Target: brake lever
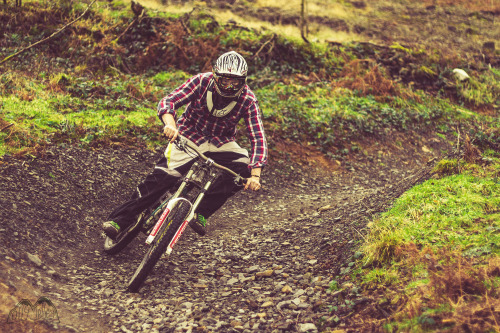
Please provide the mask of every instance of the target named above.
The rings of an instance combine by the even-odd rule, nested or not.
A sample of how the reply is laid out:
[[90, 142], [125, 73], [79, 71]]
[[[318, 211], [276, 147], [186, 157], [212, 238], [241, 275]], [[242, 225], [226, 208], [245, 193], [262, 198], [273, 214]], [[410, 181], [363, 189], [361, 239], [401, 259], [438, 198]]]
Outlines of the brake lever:
[[180, 150], [185, 151], [186, 144], [186, 140], [180, 136], [179, 135], [175, 141], [175, 143], [176, 147]]

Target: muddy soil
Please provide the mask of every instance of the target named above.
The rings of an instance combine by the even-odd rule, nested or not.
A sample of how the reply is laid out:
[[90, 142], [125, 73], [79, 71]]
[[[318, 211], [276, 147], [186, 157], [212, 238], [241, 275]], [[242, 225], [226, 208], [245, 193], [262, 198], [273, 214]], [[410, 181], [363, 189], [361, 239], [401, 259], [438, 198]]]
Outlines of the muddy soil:
[[[0, 295], [2, 299], [0, 313], [0, 331], [16, 331], [121, 332], [149, 331], [250, 332], [314, 331], [324, 329], [320, 324], [331, 315], [328, 307], [351, 299], [354, 304], [363, 304], [366, 300], [355, 285], [349, 285], [348, 274], [358, 247], [367, 231], [366, 223], [411, 185], [427, 177], [427, 161], [439, 155], [448, 145], [440, 139], [421, 139], [400, 147], [385, 143], [363, 148], [370, 154], [359, 154], [343, 164], [325, 160], [313, 148], [287, 143], [276, 146], [269, 167], [265, 170], [263, 190], [255, 193], [241, 192], [210, 219], [208, 235], [201, 237], [188, 229], [170, 257], [161, 260], [140, 292], [135, 294], [124, 292], [125, 285], [142, 258], [145, 235], [141, 236], [120, 254], [109, 256], [102, 252], [103, 237], [99, 226], [111, 209], [126, 199], [160, 156], [162, 148], [153, 151], [128, 148], [86, 149], [79, 147], [51, 148], [42, 157], [19, 159], [9, 156], [0, 158]], [[5, 323], [9, 312], [22, 298], [34, 302], [41, 296], [49, 297], [57, 309], [60, 321], [21, 320]], [[346, 329], [351, 310], [328, 324]], [[328, 289], [333, 279], [349, 290], [339, 294]]]

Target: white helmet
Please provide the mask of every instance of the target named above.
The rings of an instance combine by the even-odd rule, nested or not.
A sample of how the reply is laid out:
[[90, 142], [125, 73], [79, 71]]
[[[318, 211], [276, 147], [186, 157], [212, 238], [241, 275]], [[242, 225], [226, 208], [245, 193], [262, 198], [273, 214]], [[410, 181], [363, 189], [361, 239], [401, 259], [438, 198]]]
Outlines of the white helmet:
[[220, 96], [233, 98], [238, 97], [241, 93], [246, 83], [248, 67], [246, 61], [241, 55], [234, 51], [230, 51], [220, 56], [213, 67], [213, 71], [216, 91]]

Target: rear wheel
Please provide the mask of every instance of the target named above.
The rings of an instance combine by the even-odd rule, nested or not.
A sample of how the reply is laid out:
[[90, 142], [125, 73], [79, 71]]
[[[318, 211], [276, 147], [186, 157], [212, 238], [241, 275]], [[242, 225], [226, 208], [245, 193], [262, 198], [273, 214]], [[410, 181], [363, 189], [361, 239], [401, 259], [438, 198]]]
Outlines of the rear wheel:
[[132, 292], [137, 292], [153, 268], [166, 250], [167, 247], [170, 243], [177, 231], [184, 221], [190, 209], [189, 203], [182, 201], [171, 211], [167, 219], [161, 227], [139, 266], [136, 270], [128, 285], [128, 290]]
[[118, 236], [116, 240], [111, 239], [111, 238], [106, 236], [103, 249], [105, 253], [112, 255], [118, 253], [128, 245], [137, 235], [140, 231], [140, 227], [142, 223], [141, 219], [146, 215], [144, 214], [140, 214], [136, 222], [131, 225], [123, 230]]
[[[118, 253], [128, 245], [138, 234], [141, 230], [145, 232], [152, 226], [145, 225], [147, 220], [156, 221], [160, 217], [162, 210], [162, 203], [168, 202], [170, 196], [171, 196], [169, 192], [166, 192], [160, 199], [160, 200], [150, 207], [159, 207], [154, 211], [150, 208], [147, 209], [138, 216], [135, 223], [126, 228], [118, 235], [117, 239], [114, 240], [108, 237], [107, 236], [104, 242], [104, 252], [111, 255]], [[149, 218], [151, 214], [155, 215], [151, 218]]]

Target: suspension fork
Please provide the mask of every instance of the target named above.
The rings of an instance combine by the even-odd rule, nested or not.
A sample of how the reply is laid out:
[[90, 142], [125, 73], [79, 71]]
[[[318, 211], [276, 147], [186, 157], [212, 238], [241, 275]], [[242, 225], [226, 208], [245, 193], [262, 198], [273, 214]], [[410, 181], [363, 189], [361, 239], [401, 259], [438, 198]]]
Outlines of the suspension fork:
[[[167, 248], [167, 253], [169, 254], [180, 236], [181, 236], [184, 230], [194, 217], [196, 209], [204, 197], [206, 193], [220, 173], [220, 171], [213, 171], [210, 168], [210, 179], [205, 184], [193, 204], [188, 200], [184, 198], [180, 198], [180, 196], [186, 187], [195, 172], [200, 166], [198, 162], [195, 162], [184, 178], [181, 184], [169, 201], [165, 209], [146, 240], [146, 244], [151, 244], [156, 236], [158, 231], [166, 220], [171, 211], [173, 210], [176, 205], [183, 201], [187, 202], [191, 207], [187, 217], [178, 230]], [[214, 162], [211, 160], [206, 162], [209, 166]]]
[[161, 227], [174, 207], [179, 203], [180, 199], [187, 201], [191, 206], [191, 203], [187, 200], [179, 197], [184, 190], [199, 164], [198, 162], [195, 162], [184, 178], [181, 184], [177, 190], [174, 194], [170, 199], [162, 214], [156, 223], [146, 240], [146, 244], [151, 244], [155, 237], [158, 231]]
[[183, 222], [175, 234], [172, 240], [165, 251], [168, 255], [172, 252], [173, 248], [189, 223], [195, 218], [195, 213], [199, 204], [200, 204], [206, 193], [217, 178], [221, 172], [216, 171], [216, 172], [211, 171], [210, 178], [205, 184], [201, 190], [195, 201], [191, 206], [190, 212], [187, 217]]

